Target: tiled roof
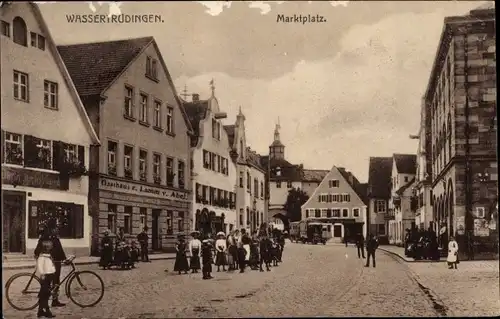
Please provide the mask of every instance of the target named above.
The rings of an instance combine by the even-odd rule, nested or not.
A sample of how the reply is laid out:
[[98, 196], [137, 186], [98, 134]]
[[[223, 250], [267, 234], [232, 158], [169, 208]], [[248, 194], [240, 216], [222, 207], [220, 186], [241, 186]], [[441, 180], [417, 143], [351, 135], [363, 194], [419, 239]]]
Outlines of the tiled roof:
[[234, 143], [235, 131], [235, 125], [225, 125], [223, 126], [228, 136], [229, 145], [232, 149], [233, 148], [235, 147]]
[[351, 186], [353, 189], [364, 203], [367, 204], [367, 193], [366, 195], [367, 188], [367, 184], [363, 184], [359, 182], [359, 181], [353, 174], [342, 167], [337, 167], [337, 168], [344, 178]]
[[265, 169], [261, 164], [261, 157], [259, 154], [252, 150], [248, 147], [247, 150], [247, 163], [256, 167], [260, 169], [265, 171]]
[[152, 36], [132, 39], [103, 42], [58, 46], [58, 50], [63, 59], [78, 92], [81, 97], [101, 94], [142, 51], [154, 40]]
[[196, 145], [200, 134], [199, 129], [199, 125], [200, 121], [206, 118], [208, 107], [208, 100], [200, 100], [193, 102], [187, 102], [185, 101], [181, 104], [185, 111], [194, 133], [191, 139], [191, 145], [194, 146]]
[[415, 181], [415, 178], [412, 178], [408, 183], [399, 188], [396, 192], [398, 195], [402, 195], [406, 189], [410, 187]]
[[304, 169], [303, 172], [303, 181], [312, 182], [321, 182], [324, 178], [329, 172], [328, 170], [320, 170], [308, 169]]
[[416, 155], [412, 154], [394, 154], [393, 157], [396, 164], [396, 166], [398, 173], [403, 174], [416, 174]]
[[[294, 181], [302, 181], [303, 177], [303, 168], [299, 165], [294, 165], [283, 159], [276, 159], [271, 159], [269, 167], [271, 171], [271, 179], [275, 181], [281, 180]], [[269, 161], [269, 156], [261, 156], [261, 166], [267, 170]], [[278, 166], [281, 172], [280, 176], [275, 175], [275, 170]]]
[[391, 180], [393, 161], [393, 157], [370, 157], [369, 163], [368, 182], [368, 197], [373, 198], [389, 199], [391, 195]]

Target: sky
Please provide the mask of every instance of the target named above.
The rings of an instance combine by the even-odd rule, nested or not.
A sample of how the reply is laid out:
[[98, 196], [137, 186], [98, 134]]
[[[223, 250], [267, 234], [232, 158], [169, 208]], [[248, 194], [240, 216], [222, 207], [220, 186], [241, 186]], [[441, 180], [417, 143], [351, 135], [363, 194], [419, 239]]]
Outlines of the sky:
[[[444, 17], [465, 14], [484, 3], [479, 1], [393, 1], [389, 2], [309, 1], [231, 2], [216, 1], [210, 2], [123, 2], [109, 5], [101, 2], [44, 4], [40, 7], [57, 45], [122, 39], [154, 35], [179, 94], [187, 86], [188, 93], [198, 93], [202, 99], [210, 96], [209, 82], [213, 77], [215, 84], [215, 94], [222, 110], [229, 114], [224, 124], [233, 124], [240, 106], [245, 115], [247, 144], [262, 155], [267, 154], [278, 118], [281, 126], [281, 140], [285, 146], [285, 159], [294, 164], [301, 164], [310, 169], [330, 169], [333, 165], [344, 167], [354, 173], [360, 181], [367, 181], [369, 156], [390, 156], [394, 153], [416, 154], [417, 141], [409, 139], [409, 135], [418, 134], [421, 98], [426, 88], [442, 28]], [[105, 14], [119, 12], [126, 14], [160, 14], [164, 21], [156, 24], [71, 24], [67, 22], [65, 14], [87, 14], [92, 12]], [[276, 22], [278, 14], [323, 16], [326, 22], [305, 24]]]

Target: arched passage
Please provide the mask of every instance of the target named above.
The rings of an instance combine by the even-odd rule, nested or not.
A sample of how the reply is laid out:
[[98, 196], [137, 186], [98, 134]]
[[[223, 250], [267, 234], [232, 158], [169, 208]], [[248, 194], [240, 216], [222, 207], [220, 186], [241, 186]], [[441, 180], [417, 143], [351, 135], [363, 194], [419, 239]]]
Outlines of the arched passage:
[[450, 178], [447, 184], [448, 187], [447, 192], [448, 203], [449, 227], [449, 233], [450, 237], [455, 235], [455, 231], [454, 218], [455, 220], [454, 211], [454, 197], [453, 182]]

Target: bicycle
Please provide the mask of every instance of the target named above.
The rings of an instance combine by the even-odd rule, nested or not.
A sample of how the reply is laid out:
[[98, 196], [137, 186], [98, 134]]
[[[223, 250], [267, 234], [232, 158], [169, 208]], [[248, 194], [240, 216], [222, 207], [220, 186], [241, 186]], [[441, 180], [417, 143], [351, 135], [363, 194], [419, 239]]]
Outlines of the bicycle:
[[[63, 262], [66, 265], [70, 265], [72, 268], [70, 272], [62, 279], [58, 285], [51, 287], [51, 294], [54, 295], [57, 290], [65, 282], [65, 293], [73, 303], [83, 308], [92, 307], [98, 304], [102, 299], [104, 295], [104, 283], [100, 276], [94, 272], [86, 270], [82, 271], [77, 271], [74, 262], [75, 256], [71, 256]], [[38, 297], [39, 289], [41, 282], [40, 278], [36, 274], [36, 268], [35, 271], [31, 273], [27, 272], [17, 274], [8, 279], [5, 285], [5, 292], [8, 303], [15, 309], [21, 311], [26, 311], [31, 310], [37, 307], [39, 302]], [[82, 277], [85, 275], [89, 275], [96, 278], [99, 285], [99, 293], [98, 298], [90, 303], [83, 303], [76, 300], [75, 292], [80, 288], [84, 290], [89, 290], [89, 288], [82, 283]], [[20, 281], [20, 286], [23, 286], [21, 279], [25, 278], [29, 277], [28, 282], [21, 292], [21, 296], [18, 296], [12, 293], [10, 288], [15, 287], [14, 282]], [[22, 301], [22, 296], [32, 296], [35, 298], [32, 303], [27, 301], [28, 306], [18, 305], [18, 302]], [[35, 286], [38, 281], [38, 288]], [[73, 284], [80, 285], [75, 287]]]

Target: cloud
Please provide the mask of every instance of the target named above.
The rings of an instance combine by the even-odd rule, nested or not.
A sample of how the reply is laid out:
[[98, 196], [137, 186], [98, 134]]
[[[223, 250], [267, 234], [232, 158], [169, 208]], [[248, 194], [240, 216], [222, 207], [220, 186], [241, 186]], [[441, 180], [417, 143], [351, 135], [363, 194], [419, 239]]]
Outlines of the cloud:
[[230, 8], [232, 2], [230, 1], [196, 1], [206, 7], [207, 9], [205, 12], [213, 16], [217, 16], [224, 11], [224, 8]]
[[[189, 78], [183, 76], [174, 81], [179, 88], [187, 84], [189, 90], [207, 96], [209, 91], [209, 82], [212, 77], [216, 79], [216, 93], [222, 109], [228, 112], [228, 124], [233, 122], [240, 105], [247, 120], [247, 138], [253, 149], [265, 154], [271, 141], [274, 126], [279, 116], [282, 129], [282, 141], [286, 146], [286, 156], [293, 162], [304, 163], [306, 167], [328, 169], [333, 165], [344, 166], [353, 171], [362, 181], [367, 179], [368, 160], [369, 156], [389, 156], [394, 152], [415, 153], [418, 144], [407, 137], [417, 132], [419, 124], [420, 100], [426, 85], [440, 34], [444, 12], [438, 11], [431, 14], [405, 14], [393, 15], [374, 24], [353, 26], [340, 40], [340, 49], [334, 58], [313, 62], [300, 61], [292, 71], [272, 80], [264, 80], [236, 78], [223, 73], [209, 73]], [[419, 25], [419, 32], [413, 32], [415, 25]]]

